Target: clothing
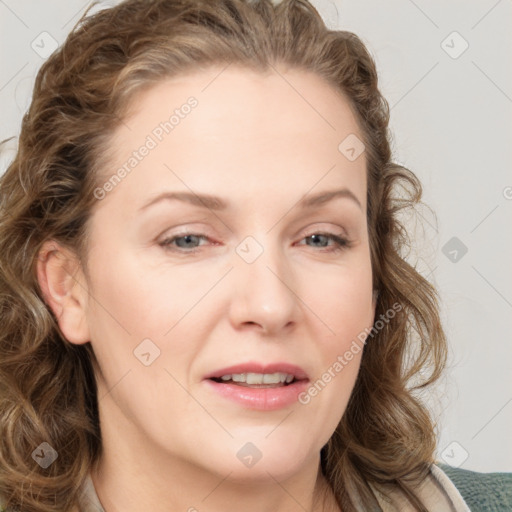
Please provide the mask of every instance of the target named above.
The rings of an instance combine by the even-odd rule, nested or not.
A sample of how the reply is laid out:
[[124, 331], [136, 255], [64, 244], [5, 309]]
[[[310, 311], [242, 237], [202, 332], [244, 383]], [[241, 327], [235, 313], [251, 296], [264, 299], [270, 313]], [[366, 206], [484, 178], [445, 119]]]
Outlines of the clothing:
[[[429, 477], [420, 487], [418, 491], [429, 512], [471, 512], [463, 497], [445, 472], [438, 465], [432, 465]], [[97, 496], [90, 474], [85, 483], [81, 501], [81, 508], [80, 512], [105, 512]], [[374, 489], [376, 495], [380, 505], [384, 512], [405, 512], [412, 509], [405, 499], [393, 494], [394, 504], [390, 503], [383, 495]]]
[[[471, 510], [457, 488], [444, 471], [438, 465], [432, 465], [428, 476], [416, 491], [422, 502], [429, 512], [467, 512]], [[383, 512], [406, 512], [414, 510], [408, 500], [402, 495], [396, 491], [390, 492], [391, 496], [386, 497], [372, 486]]]
[[[474, 472], [437, 463], [432, 466], [429, 476], [417, 491], [426, 505], [428, 512], [512, 512], [512, 473], [486, 473]], [[79, 512], [105, 512], [98, 498], [92, 479], [89, 473], [82, 489]], [[395, 500], [394, 505], [374, 488], [375, 493], [383, 512], [406, 512], [411, 510], [411, 506], [395, 493], [390, 493], [391, 500]], [[3, 501], [0, 495], [0, 512], [4, 512]]]
[[461, 493], [472, 512], [512, 512], [512, 472], [503, 472], [485, 473], [475, 472], [442, 464], [439, 464], [443, 470]]

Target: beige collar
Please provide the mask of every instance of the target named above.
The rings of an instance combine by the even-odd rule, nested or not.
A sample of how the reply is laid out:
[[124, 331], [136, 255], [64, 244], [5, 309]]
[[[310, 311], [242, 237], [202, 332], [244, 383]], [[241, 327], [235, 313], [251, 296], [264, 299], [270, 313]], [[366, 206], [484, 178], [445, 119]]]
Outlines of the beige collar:
[[[434, 510], [437, 512], [470, 512], [469, 508], [453, 483], [449, 478], [438, 466], [432, 464], [430, 473], [425, 481], [421, 484], [417, 490], [420, 497], [428, 510]], [[395, 491], [391, 491], [388, 498], [372, 486], [383, 512], [405, 512], [412, 511], [412, 507], [407, 500]], [[96, 493], [90, 472], [83, 486], [83, 492], [80, 501], [80, 512], [105, 512]]]
[[[416, 490], [427, 510], [432, 510], [436, 512], [470, 512], [470, 509], [453, 483], [445, 473], [437, 465], [431, 465], [430, 472], [428, 476]], [[406, 498], [395, 490], [391, 489], [387, 498], [373, 486], [371, 486], [378, 500], [383, 512], [406, 512], [413, 511], [412, 506]]]

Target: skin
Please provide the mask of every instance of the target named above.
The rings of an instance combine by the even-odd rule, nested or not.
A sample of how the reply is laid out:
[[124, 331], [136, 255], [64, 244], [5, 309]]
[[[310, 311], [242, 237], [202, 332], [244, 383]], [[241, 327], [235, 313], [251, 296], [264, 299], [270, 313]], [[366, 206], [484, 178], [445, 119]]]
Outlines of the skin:
[[[289, 69], [263, 74], [232, 66], [202, 70], [159, 83], [138, 96], [122, 126], [112, 135], [110, 167], [105, 166], [105, 178], [111, 176], [171, 112], [193, 95], [199, 103], [104, 199], [97, 201], [90, 221], [91, 237], [87, 264], [90, 280], [72, 253], [51, 240], [42, 247], [37, 267], [39, 282], [68, 342], [79, 344], [90, 341], [98, 360], [97, 378], [103, 454], [91, 473], [98, 496], [107, 512], [189, 510], [225, 511], [233, 503], [246, 512], [269, 510], [277, 512], [339, 510], [319, 469], [320, 449], [328, 441], [345, 411], [360, 366], [361, 351], [306, 406], [299, 403], [272, 412], [247, 409], [212, 392], [202, 380], [207, 372], [241, 362], [289, 362], [304, 368], [313, 383], [346, 352], [357, 335], [373, 324], [375, 309], [366, 218], [366, 155], [350, 162], [337, 147], [351, 133], [363, 138], [347, 99], [315, 74]], [[163, 201], [139, 211], [154, 195], [166, 190], [213, 194], [230, 203], [229, 209], [215, 211], [178, 201]], [[340, 188], [349, 189], [360, 203], [345, 196], [304, 211], [296, 205], [303, 196]], [[147, 367], [134, 356], [133, 350], [147, 337], [160, 349], [160, 355]], [[236, 253], [237, 246], [250, 235], [264, 250], [250, 265]], [[248, 441], [257, 446], [263, 457], [248, 469], [236, 455]], [[337, 252], [333, 240], [307, 237], [322, 232], [341, 234], [351, 243]], [[187, 230], [208, 237], [174, 241], [174, 251], [160, 243]]]

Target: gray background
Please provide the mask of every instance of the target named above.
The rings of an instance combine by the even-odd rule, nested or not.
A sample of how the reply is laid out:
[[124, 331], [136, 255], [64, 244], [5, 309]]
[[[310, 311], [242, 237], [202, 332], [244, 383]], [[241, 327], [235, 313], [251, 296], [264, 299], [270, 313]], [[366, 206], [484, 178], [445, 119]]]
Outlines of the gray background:
[[[439, 440], [438, 458], [451, 465], [478, 471], [512, 471], [512, 389], [510, 371], [512, 359], [512, 294], [511, 285], [512, 239], [510, 235], [512, 200], [512, 122], [512, 59], [512, 5], [509, 0], [455, 1], [389, 0], [385, 2], [353, 0], [313, 0], [330, 27], [353, 31], [361, 37], [376, 60], [383, 94], [390, 104], [395, 161], [413, 170], [424, 184], [424, 201], [435, 211], [435, 217], [427, 210], [419, 212], [422, 226], [407, 219], [407, 224], [416, 238], [417, 248], [410, 258], [422, 273], [438, 287], [442, 300], [442, 316], [450, 344], [449, 368], [439, 385], [424, 397], [438, 418]], [[0, 0], [0, 140], [18, 134], [21, 118], [29, 103], [35, 74], [49, 52], [61, 43], [90, 3], [79, 0]], [[0, 173], [4, 170], [17, 144], [12, 140], [0, 156]], [[107, 6], [117, 2], [102, 2]]]

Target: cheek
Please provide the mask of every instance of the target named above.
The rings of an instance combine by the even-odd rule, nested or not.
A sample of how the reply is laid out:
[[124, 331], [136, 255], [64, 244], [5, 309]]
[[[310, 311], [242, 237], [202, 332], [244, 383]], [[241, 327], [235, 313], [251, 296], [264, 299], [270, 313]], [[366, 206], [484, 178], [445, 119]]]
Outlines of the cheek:
[[332, 356], [332, 351], [343, 350], [350, 342], [373, 324], [373, 297], [371, 267], [369, 261], [368, 264], [344, 268], [325, 276], [320, 280], [315, 278], [315, 286], [308, 285], [308, 295], [313, 313], [321, 320], [322, 330], [325, 334], [324, 338], [329, 346], [328, 350]]
[[374, 317], [372, 287], [371, 264], [362, 257], [359, 265], [347, 266], [315, 279], [316, 286], [308, 285], [308, 304], [318, 318], [315, 340], [321, 359], [321, 370], [314, 377], [309, 388], [298, 400], [306, 406], [317, 407], [318, 416], [325, 419], [324, 430], [328, 433], [335, 429], [345, 410], [358, 374], [367, 332], [372, 328]]
[[95, 261], [91, 271], [93, 280], [87, 321], [91, 331], [91, 341], [107, 386], [111, 387], [130, 370], [128, 379], [135, 387], [135, 382], [148, 382], [149, 376], [157, 389], [166, 389], [157, 382], [160, 378], [169, 386], [169, 374], [164, 372], [167, 367], [183, 381], [194, 355], [200, 348], [200, 343], [208, 337], [207, 326], [200, 323], [191, 324], [191, 319], [195, 318], [208, 307], [201, 299], [212, 285], [213, 276], [198, 276], [178, 267], [171, 269], [167, 266], [155, 269], [135, 256], [130, 258], [119, 255], [115, 258], [109, 257], [106, 251]]
[[96, 254], [91, 266], [91, 274], [92, 284], [87, 313], [87, 320], [91, 335], [91, 342], [104, 376], [109, 384], [114, 383], [129, 370], [136, 369], [141, 364], [134, 351], [146, 339], [152, 340], [158, 348], [152, 348], [153, 358], [161, 347], [162, 334], [172, 326], [172, 318], [168, 317], [159, 323], [156, 316], [161, 308], [162, 298], [154, 291], [158, 289], [146, 278], [137, 274], [137, 270], [127, 259], [119, 255], [114, 259], [106, 249], [103, 255]]
[[161, 336], [173, 326], [174, 312], [178, 297], [183, 297], [183, 293], [169, 286], [164, 286], [165, 281], [162, 276], [148, 270], [134, 257], [130, 258], [121, 256], [109, 257], [105, 251], [105, 255], [97, 256], [93, 272], [92, 301], [89, 310], [90, 322], [93, 328], [98, 325], [113, 331], [117, 336], [129, 337], [134, 343], [138, 337]]

